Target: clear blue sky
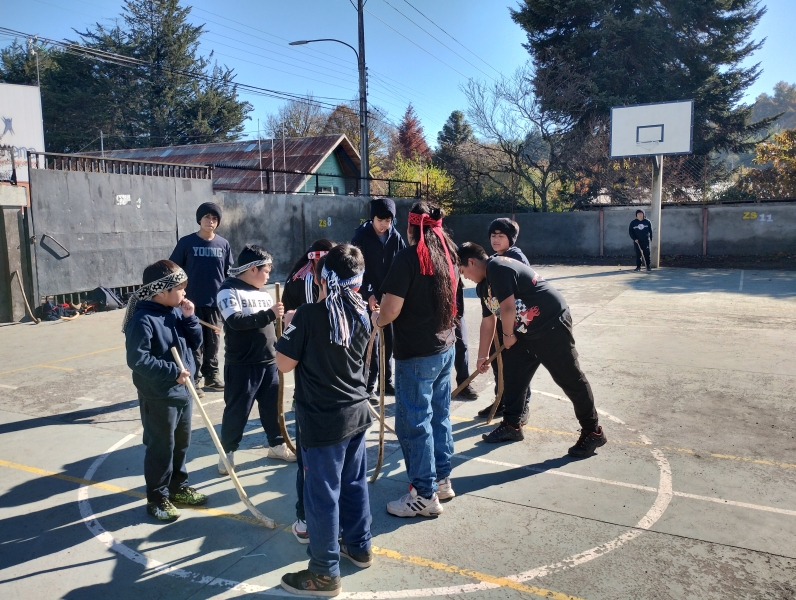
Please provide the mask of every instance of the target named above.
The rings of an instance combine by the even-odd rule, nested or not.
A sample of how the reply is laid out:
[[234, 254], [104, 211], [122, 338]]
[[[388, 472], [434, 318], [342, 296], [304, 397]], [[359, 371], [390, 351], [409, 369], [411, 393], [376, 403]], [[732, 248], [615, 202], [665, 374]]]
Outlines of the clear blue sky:
[[[452, 110], [467, 108], [460, 86], [472, 77], [489, 81], [498, 71], [509, 74], [527, 59], [522, 30], [510, 20], [508, 8], [515, 2], [475, 0], [408, 0], [459, 42], [453, 40], [402, 0], [367, 0], [365, 20], [366, 57], [370, 73], [369, 101], [384, 110], [391, 121], [398, 122], [410, 101], [414, 105], [424, 127], [428, 142], [433, 146], [442, 125]], [[349, 0], [193, 0], [192, 21], [207, 24], [201, 53], [213, 52], [217, 61], [236, 69], [237, 81], [288, 92], [338, 99], [355, 99], [358, 93], [355, 55], [346, 47], [331, 42], [290, 48], [288, 40], [328, 37], [357, 45], [356, 12]], [[29, 0], [4, 3], [3, 26], [56, 39], [75, 38], [72, 28], [82, 30], [93, 21], [108, 24], [120, 14], [122, 0]], [[755, 33], [755, 39], [768, 38], [764, 46], [750, 62], [760, 62], [764, 72], [746, 96], [747, 103], [763, 92], [770, 93], [778, 80], [796, 84], [796, 40], [792, 28], [796, 14], [793, 0], [762, 0], [769, 9]], [[244, 95], [255, 106], [245, 130], [256, 136], [256, 121], [277, 110], [280, 100]], [[5, 45], [11, 41], [0, 36], [0, 44]]]

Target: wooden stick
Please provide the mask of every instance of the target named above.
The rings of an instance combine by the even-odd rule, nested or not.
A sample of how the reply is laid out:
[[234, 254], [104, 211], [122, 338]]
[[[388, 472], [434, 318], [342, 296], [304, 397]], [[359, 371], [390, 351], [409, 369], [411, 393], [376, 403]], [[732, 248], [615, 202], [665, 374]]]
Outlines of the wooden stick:
[[27, 298], [25, 292], [21, 276], [17, 269], [14, 273], [16, 276], [20, 289], [28, 314], [35, 324], [40, 324], [40, 319], [36, 318], [30, 306]]
[[[250, 512], [265, 526], [272, 529], [276, 527], [275, 521], [263, 515], [254, 505], [248, 497], [244, 489], [240, 483], [234, 471], [234, 468], [227, 459], [226, 454], [214, 429], [212, 422], [207, 414], [198, 397], [190, 375], [186, 380], [185, 386], [187, 386], [195, 404], [198, 408], [213, 442], [218, 452], [230, 478], [237, 491], [240, 499], [247, 507]], [[179, 352], [175, 347], [171, 347], [171, 351], [177, 365], [180, 370], [185, 370]]]
[[[370, 413], [375, 419], [380, 420], [380, 415], [372, 405], [368, 401], [367, 405]], [[397, 435], [394, 429], [385, 421], [384, 426], [387, 430], [393, 434]]]
[[223, 332], [221, 328], [208, 322], [198, 319], [198, 320], [201, 325], [211, 329], [218, 333], [219, 333]]
[[[475, 370], [469, 377], [452, 392], [451, 397], [453, 398], [456, 396], [476, 378], [480, 373], [478, 370]], [[491, 364], [503, 350], [505, 348], [501, 345], [496, 348], [496, 350], [488, 359], [484, 364], [487, 365]]]
[[369, 371], [372, 353], [375, 338], [378, 332], [378, 328], [374, 326], [368, 344], [366, 353], [364, 373], [367, 381], [367, 379], [369, 376]]
[[[277, 404], [278, 424], [286, 445], [293, 453], [297, 452], [296, 446], [291, 439], [286, 428], [284, 405], [284, 375], [280, 370], [278, 373], [278, 389]], [[280, 316], [275, 323], [276, 333], [276, 337], [280, 338], [282, 334], [282, 320]], [[281, 302], [280, 283], [276, 282], [275, 287], [276, 303]]]
[[[487, 425], [489, 425], [493, 419], [503, 395], [504, 384], [503, 375], [503, 366], [502, 355], [498, 353], [497, 360], [498, 367], [497, 372], [497, 385], [498, 387], [496, 397], [487, 420]], [[500, 347], [499, 339], [495, 330], [493, 339], [496, 347]]]
[[379, 372], [380, 394], [380, 415], [379, 420], [380, 424], [379, 437], [378, 456], [377, 463], [370, 481], [372, 484], [376, 481], [383, 462], [384, 450], [385, 412], [385, 385], [386, 381], [385, 374], [386, 367], [385, 352], [386, 354], [384, 337], [382, 328], [379, 328]]

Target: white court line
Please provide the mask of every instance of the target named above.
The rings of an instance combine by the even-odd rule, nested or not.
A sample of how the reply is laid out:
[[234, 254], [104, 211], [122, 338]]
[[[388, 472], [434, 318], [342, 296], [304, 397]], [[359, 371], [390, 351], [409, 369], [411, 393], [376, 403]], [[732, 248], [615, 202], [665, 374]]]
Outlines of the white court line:
[[205, 407], [210, 405], [215, 404], [222, 402], [224, 402], [224, 401], [223, 397], [222, 399], [215, 400], [207, 402], [202, 404], [202, 407]]
[[0, 384], [0, 388], [15, 390], [19, 388], [16, 386], [12, 386], [8, 385]]
[[[548, 474], [628, 488], [650, 492], [659, 492], [659, 488], [581, 475], [553, 469], [543, 469], [526, 465], [522, 465], [471, 456], [459, 453], [452, 456], [455, 458], [510, 468], [519, 468], [542, 474]], [[673, 491], [673, 496], [750, 509], [796, 517], [796, 510], [781, 509], [767, 506], [740, 502], [699, 495]]]
[[[626, 425], [626, 423], [620, 419], [600, 409], [597, 409], [598, 414], [614, 422], [622, 425]], [[569, 399], [563, 396], [541, 391], [540, 390], [532, 389], [532, 394], [534, 393], [546, 396], [557, 399], [563, 401], [569, 402]], [[641, 440], [646, 444], [651, 443], [643, 439]]]
[[744, 270], [741, 270], [740, 281], [739, 288], [739, 292], [743, 291], [744, 274]]

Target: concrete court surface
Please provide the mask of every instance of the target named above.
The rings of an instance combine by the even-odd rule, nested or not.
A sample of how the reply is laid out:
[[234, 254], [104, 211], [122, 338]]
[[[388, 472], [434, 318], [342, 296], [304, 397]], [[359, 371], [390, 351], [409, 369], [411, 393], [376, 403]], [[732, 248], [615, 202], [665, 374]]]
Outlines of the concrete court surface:
[[[609, 443], [588, 460], [570, 461], [565, 452], [576, 439], [578, 426], [569, 403], [542, 368], [533, 381], [532, 416], [523, 442], [492, 446], [479, 441], [488, 427], [471, 417], [491, 400], [492, 375], [477, 378], [478, 401], [452, 403], [456, 453], [453, 480], [457, 494], [439, 519], [398, 519], [385, 513], [384, 504], [407, 491], [401, 451], [389, 434], [382, 476], [370, 488], [376, 562], [364, 571], [342, 561], [344, 597], [358, 600], [440, 596], [478, 599], [518, 598], [659, 599], [796, 598], [796, 441], [793, 385], [796, 381], [796, 272], [660, 269], [649, 275], [611, 267], [540, 266], [539, 271], [564, 293], [572, 308], [581, 363], [594, 389]], [[154, 522], [144, 511], [141, 436], [136, 398], [122, 350], [121, 310], [62, 323], [0, 327], [0, 598], [202, 599], [285, 594], [277, 587], [281, 573], [306, 567], [305, 548], [293, 539], [295, 466], [265, 458], [264, 437], [255, 411], [237, 457], [240, 478], [258, 508], [281, 524], [273, 531], [254, 524], [227, 479], [217, 476], [215, 451], [197, 413], [190, 456], [191, 482], [212, 496], [205, 511], [185, 510], [178, 521], [165, 525]], [[472, 288], [465, 303], [473, 361], [480, 313]], [[203, 400], [218, 428], [223, 408], [222, 394], [209, 391]], [[370, 432], [369, 460], [375, 463], [376, 435]]]

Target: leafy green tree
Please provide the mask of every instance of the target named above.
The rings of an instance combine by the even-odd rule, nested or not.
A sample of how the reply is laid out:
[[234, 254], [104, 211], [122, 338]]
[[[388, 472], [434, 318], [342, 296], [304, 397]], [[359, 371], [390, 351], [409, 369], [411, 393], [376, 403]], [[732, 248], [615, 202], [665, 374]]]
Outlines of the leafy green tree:
[[774, 135], [771, 140], [759, 143], [756, 147], [753, 163], [764, 168], [748, 170], [739, 182], [741, 190], [756, 198], [796, 198], [796, 128], [780, 132]]
[[463, 112], [459, 110], [455, 110], [450, 115], [437, 136], [437, 141], [440, 149], [447, 147], [455, 147], [473, 138], [473, 129], [467, 121]]
[[[327, 116], [321, 134], [345, 134], [356, 150], [360, 151], [360, 130], [359, 105], [358, 100], [336, 106]], [[372, 106], [369, 108], [368, 145], [370, 170], [373, 176], [381, 176], [383, 170], [387, 167], [388, 155], [391, 133], [387, 127], [380, 121], [372, 118], [374, 114], [380, 112], [378, 108]]]
[[766, 118], [777, 117], [773, 124], [776, 129], [792, 129], [796, 128], [796, 84], [792, 85], [780, 80], [774, 87], [774, 92], [772, 97], [765, 93], [759, 95], [756, 99], [753, 111], [753, 120], [757, 121]]
[[[422, 198], [440, 205], [450, 214], [454, 196], [454, 180], [445, 170], [417, 156], [411, 159], [405, 159], [399, 155], [394, 160], [393, 168], [389, 174], [389, 178], [399, 180], [412, 182], [421, 181], [421, 194]], [[411, 196], [415, 191], [413, 184], [393, 184], [392, 190], [396, 195]]]
[[[534, 87], [545, 111], [566, 113], [575, 118], [582, 129], [596, 118], [607, 120], [611, 106], [689, 99], [694, 99], [694, 153], [703, 155], [719, 150], [742, 152], [753, 145], [753, 134], [769, 127], [770, 119], [750, 124], [751, 107], [738, 104], [744, 92], [760, 75], [759, 65], [744, 67], [744, 63], [763, 43], [751, 40], [752, 31], [766, 12], [756, 0], [676, 0], [661, 2], [642, 0], [523, 0], [511, 16], [527, 33], [527, 48], [533, 59], [535, 70]], [[554, 89], [539, 90], [538, 81], [548, 80], [551, 73], [569, 73], [580, 80], [579, 86], [585, 102], [582, 106], [560, 106]]]

